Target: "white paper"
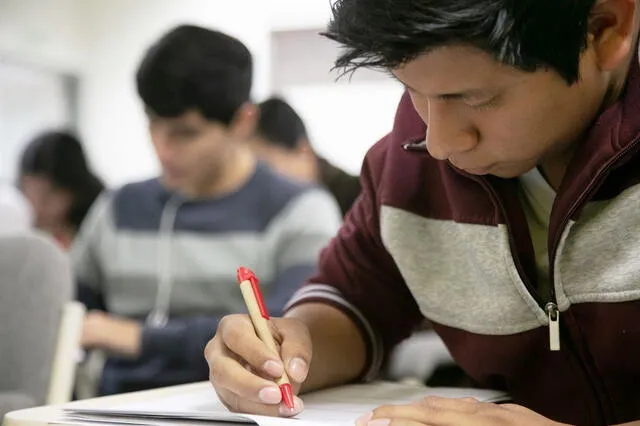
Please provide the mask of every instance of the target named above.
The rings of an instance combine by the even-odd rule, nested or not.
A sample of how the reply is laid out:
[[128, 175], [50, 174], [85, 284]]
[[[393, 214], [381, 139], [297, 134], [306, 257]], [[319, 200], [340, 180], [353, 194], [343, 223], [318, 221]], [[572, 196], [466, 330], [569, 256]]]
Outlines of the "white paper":
[[295, 425], [299, 426], [340, 425], [353, 425], [358, 417], [381, 405], [410, 403], [429, 395], [457, 398], [471, 396], [483, 401], [497, 402], [508, 399], [504, 393], [484, 390], [453, 388], [429, 388], [421, 386], [386, 382], [352, 385], [317, 392], [302, 396], [305, 408], [297, 417], [288, 419], [229, 412], [219, 401], [214, 391], [208, 386], [200, 390], [141, 403], [120, 405], [105, 409], [77, 409], [65, 410], [68, 416], [68, 420], [89, 423], [91, 419], [101, 423], [108, 422], [112, 424], [133, 425], [166, 426], [170, 420], [191, 420], [197, 423], [206, 422], [252, 423], [261, 426]]

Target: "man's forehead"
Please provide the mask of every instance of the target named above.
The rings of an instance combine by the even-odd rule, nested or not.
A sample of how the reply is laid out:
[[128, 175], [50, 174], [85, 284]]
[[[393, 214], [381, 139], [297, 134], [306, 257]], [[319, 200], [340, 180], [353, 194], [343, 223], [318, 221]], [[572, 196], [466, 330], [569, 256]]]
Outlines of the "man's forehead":
[[455, 97], [476, 97], [485, 95], [498, 87], [510, 84], [523, 76], [516, 69], [502, 64], [496, 60], [489, 54], [476, 48], [465, 46], [446, 46], [423, 54], [397, 68], [391, 70], [391, 75], [411, 91], [430, 97], [450, 98]]

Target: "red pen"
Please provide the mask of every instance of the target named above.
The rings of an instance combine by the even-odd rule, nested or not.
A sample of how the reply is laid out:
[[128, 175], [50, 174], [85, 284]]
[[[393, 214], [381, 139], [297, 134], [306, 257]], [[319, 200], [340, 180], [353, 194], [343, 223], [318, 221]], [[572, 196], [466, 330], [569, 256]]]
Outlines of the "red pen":
[[[260, 290], [258, 280], [254, 273], [249, 269], [244, 267], [239, 267], [237, 271], [237, 279], [254, 328], [259, 338], [280, 358], [279, 351], [268, 325], [269, 315]], [[294, 400], [292, 386], [285, 371], [282, 376], [276, 380], [277, 385], [279, 386], [284, 404], [290, 409], [294, 409]]]

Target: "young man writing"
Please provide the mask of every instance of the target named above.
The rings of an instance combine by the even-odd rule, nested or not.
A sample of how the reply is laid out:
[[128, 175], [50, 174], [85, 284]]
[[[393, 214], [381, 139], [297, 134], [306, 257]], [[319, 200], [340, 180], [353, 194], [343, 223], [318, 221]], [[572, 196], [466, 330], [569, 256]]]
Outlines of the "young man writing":
[[[386, 0], [338, 0], [328, 34], [347, 48], [337, 65], [386, 67], [407, 89], [391, 133], [369, 151], [362, 173], [363, 192], [339, 234], [321, 257], [320, 274], [293, 298], [285, 318], [275, 322], [282, 339], [280, 363], [257, 340], [236, 338], [251, 331], [244, 316], [225, 318], [206, 352], [217, 393], [232, 409], [278, 414], [279, 400], [267, 398], [274, 383], [262, 377], [276, 377], [284, 367], [304, 391], [373, 377], [386, 354], [424, 318], [429, 318], [461, 367], [481, 386], [508, 390], [516, 404], [502, 406], [466, 400], [428, 399], [413, 405], [380, 408], [360, 419], [362, 425], [546, 425], [562, 422], [583, 425], [640, 424], [640, 327], [640, 263], [637, 259], [640, 225], [640, 68], [637, 43], [640, 12], [637, 0], [437, 0], [410, 2]], [[264, 376], [250, 374], [238, 359], [246, 362]]]
[[249, 51], [239, 40], [218, 32], [195, 26], [180, 26], [167, 33], [146, 52], [137, 74], [137, 88], [148, 115], [150, 136], [163, 173], [159, 178], [126, 185], [98, 202], [73, 249], [75, 268], [80, 284], [79, 298], [93, 311], [87, 315], [82, 342], [86, 349], [100, 349], [108, 353], [99, 391], [103, 395], [203, 380], [209, 375], [202, 353], [223, 315], [244, 311], [244, 305], [235, 280], [235, 269], [243, 264], [264, 272], [262, 284], [270, 310], [280, 313], [292, 293], [316, 270], [319, 251], [339, 229], [340, 215], [336, 203], [326, 191], [288, 181], [257, 161], [247, 143], [254, 131], [257, 109], [250, 102], [253, 63]]

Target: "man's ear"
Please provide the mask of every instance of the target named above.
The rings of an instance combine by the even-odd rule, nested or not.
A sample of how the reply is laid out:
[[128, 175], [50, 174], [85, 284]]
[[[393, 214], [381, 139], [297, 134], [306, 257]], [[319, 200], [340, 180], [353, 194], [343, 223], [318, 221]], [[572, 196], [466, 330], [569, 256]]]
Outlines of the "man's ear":
[[636, 15], [639, 11], [635, 0], [598, 0], [593, 7], [589, 17], [588, 27], [589, 35], [589, 47], [593, 47], [600, 69], [604, 71], [614, 71], [624, 63], [634, 46], [635, 40], [635, 31]]
[[254, 103], [245, 103], [237, 110], [231, 123], [230, 124], [229, 129], [234, 137], [239, 139], [246, 140], [253, 136], [258, 124], [259, 116], [259, 109]]

